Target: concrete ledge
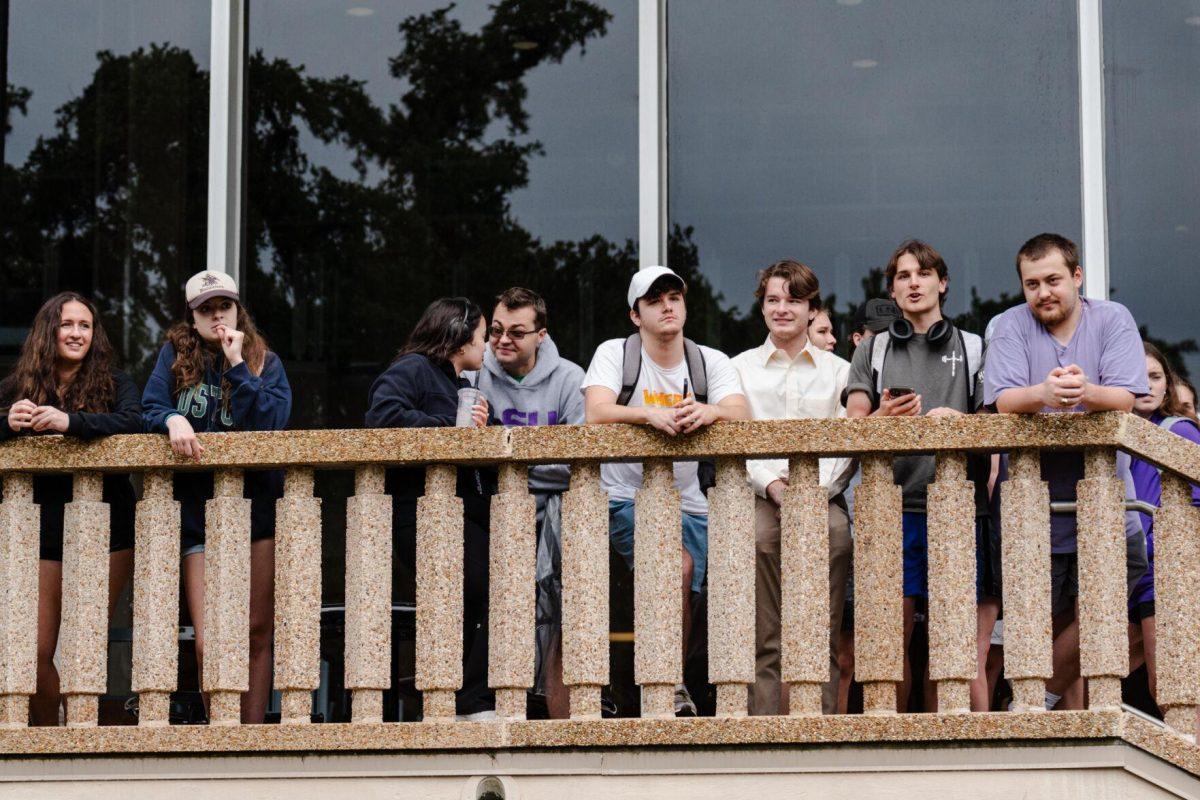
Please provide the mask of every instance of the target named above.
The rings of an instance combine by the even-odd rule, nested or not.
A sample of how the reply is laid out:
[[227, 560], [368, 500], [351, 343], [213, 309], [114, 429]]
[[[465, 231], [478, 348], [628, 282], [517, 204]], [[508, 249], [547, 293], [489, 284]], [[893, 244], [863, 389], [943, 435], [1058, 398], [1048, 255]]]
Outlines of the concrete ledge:
[[127, 800], [160, 796], [167, 786], [186, 787], [192, 797], [319, 797], [342, 779], [348, 792], [376, 785], [390, 796], [458, 796], [488, 775], [500, 776], [514, 798], [561, 797], [566, 786], [581, 796], [621, 793], [680, 798], [793, 797], [798, 791], [833, 797], [954, 795], [966, 792], [983, 800], [1025, 795], [1063, 798], [1200, 796], [1200, 749], [1168, 730], [1122, 712], [1045, 712], [1041, 713], [664, 720], [635, 720], [357, 725], [47, 729], [0, 730], [0, 797], [97, 797], [101, 780], [114, 788], [106, 795]]
[[[1077, 712], [938, 715], [775, 717], [672, 719], [660, 720], [636, 719], [450, 723], [331, 724], [294, 725], [55, 728], [0, 729], [0, 756], [65, 754], [381, 750], [415, 750], [666, 746], [883, 742], [935, 742], [1121, 738], [1128, 717], [1120, 712]], [[1184, 749], [1171, 751], [1183, 755], [1196, 747], [1147, 723], [1137, 731], [1142, 741], [1166, 748], [1158, 733], [1176, 739]]]
[[670, 438], [643, 426], [621, 425], [470, 429], [441, 428], [251, 432], [199, 435], [206, 449], [200, 464], [175, 457], [163, 435], [122, 435], [87, 442], [56, 436], [19, 438], [0, 445], [0, 471], [52, 472], [84, 470], [210, 469], [216, 467], [270, 468], [305, 464], [317, 468], [346, 468], [363, 464], [416, 465], [430, 463], [475, 464], [514, 460], [529, 463], [551, 463], [578, 459], [637, 460], [654, 457], [686, 459], [715, 456], [754, 457], [880, 453], [934, 453], [947, 450], [1004, 451], [1018, 448], [1063, 449], [1117, 445], [1200, 483], [1200, 449], [1130, 414], [1107, 414], [985, 415], [962, 418], [917, 418], [767, 421], [722, 423], [694, 436]]

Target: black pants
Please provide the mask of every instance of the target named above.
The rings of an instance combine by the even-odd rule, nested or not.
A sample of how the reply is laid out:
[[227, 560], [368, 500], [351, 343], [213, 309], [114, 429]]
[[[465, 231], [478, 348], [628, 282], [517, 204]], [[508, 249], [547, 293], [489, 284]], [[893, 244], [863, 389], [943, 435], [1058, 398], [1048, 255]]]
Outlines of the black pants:
[[[472, 498], [465, 501], [463, 548], [464, 552], [463, 687], [456, 694], [456, 709], [458, 714], [469, 714], [495, 708], [494, 694], [488, 686], [489, 539], [488, 500]], [[416, 573], [416, 499], [396, 497], [393, 502], [393, 544], [395, 559]]]

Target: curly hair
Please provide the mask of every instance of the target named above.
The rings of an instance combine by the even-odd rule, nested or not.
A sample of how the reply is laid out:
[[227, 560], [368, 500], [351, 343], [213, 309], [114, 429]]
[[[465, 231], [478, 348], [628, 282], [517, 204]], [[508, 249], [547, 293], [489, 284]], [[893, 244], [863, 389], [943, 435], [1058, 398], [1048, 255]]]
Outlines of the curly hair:
[[[187, 320], [176, 323], [166, 332], [166, 339], [174, 348], [176, 356], [171, 368], [174, 381], [174, 392], [201, 385], [207, 370], [216, 366], [218, 358], [222, 367], [226, 364], [220, 348], [209, 345], [197, 332], [192, 321], [194, 312], [189, 311]], [[244, 334], [242, 349], [243, 359], [250, 371], [256, 376], [261, 374], [269, 349], [268, 343], [258, 330], [250, 314], [242, 304], [235, 302], [237, 310], [236, 325], [238, 330]], [[232, 391], [228, 379], [222, 378], [222, 404], [227, 410]]]
[[[78, 293], [67, 291], [53, 296], [43, 304], [36, 314], [13, 371], [4, 381], [0, 394], [4, 398], [5, 410], [16, 400], [27, 399], [38, 405], [52, 405], [66, 412], [105, 412], [111, 410], [116, 398], [116, 388], [112, 373], [114, 358], [113, 349], [101, 323], [94, 303]], [[64, 306], [71, 302], [82, 304], [92, 316], [92, 341], [78, 371], [69, 382], [59, 383], [57, 372], [58, 332]]]

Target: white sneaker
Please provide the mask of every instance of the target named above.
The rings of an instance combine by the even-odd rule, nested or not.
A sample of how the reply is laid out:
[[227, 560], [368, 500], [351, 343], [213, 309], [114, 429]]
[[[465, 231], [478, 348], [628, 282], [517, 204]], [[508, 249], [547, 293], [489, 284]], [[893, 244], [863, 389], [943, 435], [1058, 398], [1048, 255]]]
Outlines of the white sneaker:
[[674, 701], [675, 715], [678, 717], [697, 717], [697, 709], [684, 683], [675, 685]]
[[461, 722], [466, 721], [471, 722], [493, 720], [498, 718], [495, 710], [484, 710], [467, 714], [456, 714], [455, 720]]

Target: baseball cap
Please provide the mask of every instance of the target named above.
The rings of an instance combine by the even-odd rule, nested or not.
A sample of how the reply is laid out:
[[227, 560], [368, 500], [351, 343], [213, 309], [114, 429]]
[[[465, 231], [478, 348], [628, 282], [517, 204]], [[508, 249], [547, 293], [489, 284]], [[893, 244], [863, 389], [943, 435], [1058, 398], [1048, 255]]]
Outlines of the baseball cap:
[[680, 276], [670, 269], [664, 266], [651, 266], [637, 271], [631, 279], [627, 295], [627, 301], [630, 308], [634, 308], [637, 300], [645, 295], [655, 281], [664, 276], [669, 276], [677, 280], [681, 287], [686, 291], [686, 284]]
[[192, 276], [185, 285], [185, 292], [188, 309], [195, 309], [208, 300], [215, 297], [226, 297], [240, 302], [237, 285], [231, 276], [224, 272], [210, 271], [202, 271]]
[[875, 334], [887, 329], [894, 320], [902, 318], [902, 314], [897, 305], [892, 300], [877, 298], [867, 300], [858, 310], [855, 315], [852, 329], [857, 332], [865, 328]]

